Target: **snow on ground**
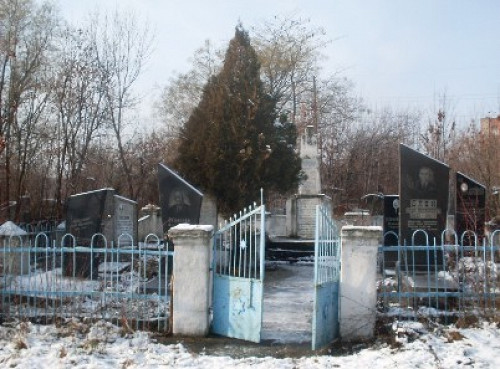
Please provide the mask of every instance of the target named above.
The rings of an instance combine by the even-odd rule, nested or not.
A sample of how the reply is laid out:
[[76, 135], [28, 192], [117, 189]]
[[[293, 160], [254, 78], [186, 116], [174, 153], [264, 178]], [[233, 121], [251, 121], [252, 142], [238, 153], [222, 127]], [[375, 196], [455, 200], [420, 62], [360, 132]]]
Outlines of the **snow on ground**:
[[[268, 341], [261, 345], [249, 344], [239, 341], [212, 337], [188, 340], [178, 337], [163, 337], [145, 332], [135, 332], [126, 326], [122, 328], [102, 321], [90, 325], [75, 319], [62, 325], [39, 325], [26, 322], [0, 325], [0, 368], [72, 368], [168, 368], [319, 368], [349, 367], [358, 368], [500, 368], [500, 325], [491, 323], [481, 323], [475, 328], [461, 328], [433, 325], [429, 328], [418, 322], [401, 322], [392, 324], [389, 335], [371, 344], [356, 345], [338, 344], [319, 355], [309, 350], [312, 295], [312, 268], [310, 264], [297, 265], [293, 268], [286, 264], [277, 264], [266, 270], [267, 290], [264, 297], [263, 340]], [[303, 343], [299, 348], [292, 343]]]
[[153, 368], [164, 367], [187, 368], [329, 368], [335, 367], [406, 368], [500, 368], [500, 330], [496, 325], [485, 323], [479, 328], [458, 329], [440, 327], [437, 333], [428, 333], [418, 323], [416, 329], [406, 328], [414, 337], [410, 340], [403, 340], [400, 346], [379, 342], [343, 356], [315, 355], [293, 358], [256, 357], [256, 356], [233, 358], [231, 351], [220, 355], [209, 355], [190, 351], [181, 343], [165, 344], [157, 342], [151, 334], [143, 332], [131, 332], [104, 322], [88, 325], [74, 321], [59, 327], [52, 325], [45, 326], [28, 323], [21, 323], [10, 326], [0, 326], [0, 367], [11, 368], [101, 368]]

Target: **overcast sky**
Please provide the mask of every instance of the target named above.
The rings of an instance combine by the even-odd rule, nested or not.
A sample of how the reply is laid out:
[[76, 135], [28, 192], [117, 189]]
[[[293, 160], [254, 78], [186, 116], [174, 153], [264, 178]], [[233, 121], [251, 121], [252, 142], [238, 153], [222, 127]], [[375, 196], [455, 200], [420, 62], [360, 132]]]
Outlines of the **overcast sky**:
[[98, 9], [102, 12], [116, 8], [134, 11], [139, 18], [149, 23], [155, 34], [155, 49], [141, 82], [141, 90], [150, 92], [149, 99], [157, 98], [160, 89], [176, 73], [188, 70], [190, 58], [207, 38], [226, 49], [228, 41], [234, 36], [234, 28], [240, 19], [246, 29], [275, 15], [295, 14], [311, 20], [312, 24], [323, 27], [333, 42], [325, 51], [329, 59], [323, 65], [330, 72], [342, 71], [343, 75], [354, 82], [356, 91], [372, 109], [388, 106], [404, 109], [416, 107], [429, 114], [438, 103], [438, 97], [445, 92], [458, 121], [489, 115], [496, 116], [500, 108], [500, 33], [497, 28], [500, 17], [500, 0], [306, 0], [61, 0], [57, 1], [64, 18], [73, 23], [83, 22], [90, 11]]

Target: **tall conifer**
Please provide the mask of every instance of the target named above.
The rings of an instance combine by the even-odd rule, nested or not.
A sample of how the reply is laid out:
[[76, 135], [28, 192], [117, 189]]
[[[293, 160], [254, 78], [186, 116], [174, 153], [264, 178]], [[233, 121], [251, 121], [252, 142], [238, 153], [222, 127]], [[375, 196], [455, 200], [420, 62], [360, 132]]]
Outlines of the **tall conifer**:
[[255, 50], [251, 45], [248, 34], [239, 24], [227, 50], [223, 67], [220, 73], [209, 80], [204, 88], [203, 96], [182, 130], [182, 141], [179, 148], [179, 157], [176, 168], [192, 183], [215, 197], [220, 212], [225, 215], [231, 215], [259, 198], [260, 188], [284, 192], [290, 191], [297, 186], [300, 176], [300, 159], [294, 150], [296, 138], [296, 127], [283, 120], [276, 122], [276, 101], [265, 93], [260, 77], [260, 67]]

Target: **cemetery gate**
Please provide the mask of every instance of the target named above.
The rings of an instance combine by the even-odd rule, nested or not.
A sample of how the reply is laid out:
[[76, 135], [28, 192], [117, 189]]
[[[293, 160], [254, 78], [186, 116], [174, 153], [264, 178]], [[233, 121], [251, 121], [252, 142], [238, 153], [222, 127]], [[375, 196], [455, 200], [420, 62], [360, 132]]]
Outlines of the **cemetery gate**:
[[260, 343], [262, 323], [263, 288], [264, 278], [265, 244], [265, 206], [261, 204], [258, 208], [255, 203], [252, 208], [240, 212], [239, 217], [231, 218], [227, 224], [214, 234], [213, 261], [214, 284], [212, 332], [221, 335]]
[[[213, 248], [213, 269], [214, 275], [212, 311], [213, 315], [211, 331], [216, 334], [260, 343], [262, 326], [265, 249], [265, 206], [254, 207], [246, 209], [238, 217], [231, 218], [227, 224], [215, 233]], [[339, 336], [338, 310], [340, 263], [340, 240], [337, 227], [324, 207], [316, 206], [316, 217], [314, 264], [314, 308], [312, 320], [312, 349], [316, 350], [328, 344]]]
[[340, 256], [340, 240], [337, 227], [325, 208], [318, 205], [316, 209], [315, 245], [314, 256], [314, 307], [312, 323], [312, 349], [315, 350], [327, 345], [339, 336], [339, 307], [338, 302], [339, 298]]

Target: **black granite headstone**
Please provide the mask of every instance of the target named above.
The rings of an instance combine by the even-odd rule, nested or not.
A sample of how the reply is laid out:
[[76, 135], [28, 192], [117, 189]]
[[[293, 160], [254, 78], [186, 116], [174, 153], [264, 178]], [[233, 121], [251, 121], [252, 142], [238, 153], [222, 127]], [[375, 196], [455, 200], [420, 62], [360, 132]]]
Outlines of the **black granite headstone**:
[[473, 231], [478, 237], [479, 244], [484, 237], [485, 215], [485, 200], [486, 191], [484, 186], [461, 173], [457, 171], [456, 176], [456, 214], [455, 218], [456, 230], [458, 237], [464, 235], [463, 242], [465, 246], [474, 245], [474, 240], [471, 232], [463, 233], [467, 231]]
[[[71, 196], [67, 199], [66, 222], [66, 232], [72, 234], [76, 240], [77, 246], [85, 246], [90, 247], [92, 236], [97, 233], [102, 233], [105, 219], [109, 215], [111, 218], [114, 192], [112, 189], [103, 189], [101, 190], [87, 192]], [[63, 273], [67, 276], [73, 276], [88, 278], [90, 275], [97, 276], [98, 260], [97, 255], [93, 255], [94, 260], [91, 260], [91, 254], [78, 252], [73, 255], [69, 253], [64, 255]], [[97, 237], [95, 247], [102, 247], [103, 238]], [[66, 237], [64, 247], [72, 247], [71, 240]]]
[[[113, 247], [129, 247], [136, 243], [137, 237], [137, 202], [117, 195], [114, 189], [107, 188], [73, 195], [67, 199], [66, 216], [66, 232], [71, 234], [75, 237], [77, 246], [100, 248], [111, 247], [113, 242]], [[77, 252], [73, 263], [73, 254], [65, 254], [65, 266], [64, 271], [65, 275], [74, 275], [87, 278], [90, 274], [91, 257], [89, 253]], [[93, 254], [93, 276], [97, 273], [97, 268], [100, 261], [98, 255]], [[64, 247], [72, 247], [70, 239], [66, 237]], [[92, 238], [97, 232], [104, 236], [95, 237], [92, 243]], [[119, 237], [124, 233], [132, 237]]]
[[[394, 234], [399, 237], [399, 195], [384, 195], [384, 214], [383, 223], [384, 241], [384, 245], [389, 246], [393, 246], [398, 245], [398, 238], [394, 236]], [[391, 234], [387, 233], [391, 232]]]
[[203, 194], [191, 185], [172, 170], [160, 163], [158, 169], [159, 190], [160, 198], [160, 203], [162, 211], [163, 229], [164, 233], [174, 226], [182, 223], [199, 224], [200, 213]]
[[[404, 145], [400, 145], [400, 219], [402, 240], [405, 240], [407, 244], [411, 244], [412, 234], [417, 230], [424, 230], [429, 236], [429, 243], [433, 244], [434, 240], [440, 245], [441, 233], [446, 227], [449, 184], [449, 167], [443, 163], [420, 153]], [[417, 234], [413, 243], [421, 245], [425, 243], [423, 235]]]
[[[384, 246], [398, 246], [399, 228], [399, 195], [385, 195], [383, 201], [383, 232], [384, 236], [383, 243]], [[389, 267], [390, 268], [394, 267], [398, 259], [398, 251], [397, 249], [393, 251], [384, 251], [384, 267]]]
[[[400, 244], [419, 246], [428, 245], [441, 244], [441, 234], [446, 228], [449, 187], [449, 167], [445, 164], [401, 144], [400, 150]], [[434, 254], [429, 255], [425, 251], [415, 253], [415, 265], [427, 266], [427, 255], [429, 260], [432, 264], [436, 258]], [[426, 241], [425, 232], [429, 236]], [[439, 255], [437, 262], [441, 262]]]
[[79, 246], [90, 246], [92, 236], [97, 233], [102, 233], [104, 224], [107, 218], [111, 217], [113, 213], [113, 197], [116, 192], [112, 189], [102, 189], [83, 193], [71, 196], [67, 199], [66, 222], [66, 226], [67, 232], [75, 236]]

